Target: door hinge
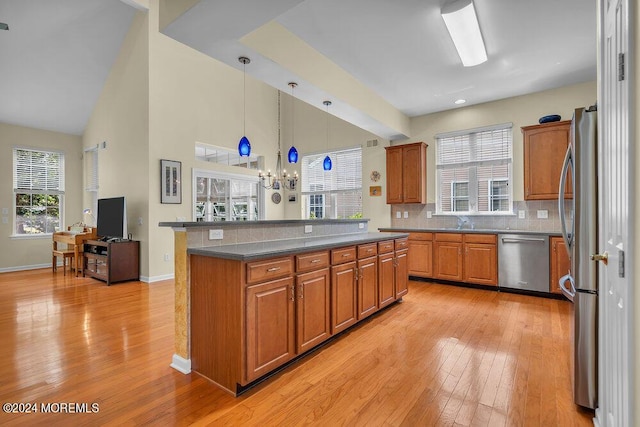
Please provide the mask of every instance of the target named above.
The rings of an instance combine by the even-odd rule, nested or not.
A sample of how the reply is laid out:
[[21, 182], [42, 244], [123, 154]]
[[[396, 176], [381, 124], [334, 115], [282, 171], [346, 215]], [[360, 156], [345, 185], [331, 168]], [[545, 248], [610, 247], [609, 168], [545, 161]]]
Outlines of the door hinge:
[[620, 250], [618, 252], [618, 272], [619, 278], [624, 278], [625, 276], [625, 260], [624, 251]]
[[619, 53], [618, 56], [618, 81], [624, 81], [625, 79], [625, 54], [623, 53]]

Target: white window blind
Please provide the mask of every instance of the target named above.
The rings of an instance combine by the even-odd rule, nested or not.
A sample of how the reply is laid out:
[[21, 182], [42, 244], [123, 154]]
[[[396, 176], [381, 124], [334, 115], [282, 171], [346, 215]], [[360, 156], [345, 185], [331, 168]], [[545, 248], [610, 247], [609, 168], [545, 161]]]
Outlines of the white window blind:
[[85, 149], [85, 191], [98, 191], [99, 186], [98, 179], [98, 147], [93, 148]]
[[14, 164], [13, 187], [15, 192], [35, 192], [47, 194], [64, 194], [64, 154], [56, 152], [40, 151], [28, 149], [16, 148], [13, 150]]
[[[301, 189], [305, 211], [305, 217], [310, 218], [330, 218], [341, 218], [358, 217], [362, 215], [362, 147], [356, 147], [347, 149], [313, 154], [301, 157]], [[328, 154], [331, 158], [333, 166], [330, 171], [324, 171], [323, 166], [323, 160]]]
[[14, 200], [14, 235], [28, 235], [49, 234], [62, 229], [62, 211], [65, 186], [64, 171], [64, 153], [21, 148], [13, 148], [13, 178]]
[[[510, 212], [512, 203], [512, 126], [510, 123], [495, 126], [436, 135], [436, 150], [437, 212], [441, 214], [485, 214]], [[461, 183], [469, 183], [467, 187]]]

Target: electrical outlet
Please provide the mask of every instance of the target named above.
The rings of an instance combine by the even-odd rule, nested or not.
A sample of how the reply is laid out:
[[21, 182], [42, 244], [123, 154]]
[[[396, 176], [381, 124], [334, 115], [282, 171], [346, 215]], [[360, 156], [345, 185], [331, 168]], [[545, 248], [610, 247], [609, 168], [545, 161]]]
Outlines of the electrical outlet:
[[365, 223], [359, 223], [358, 226], [359, 229], [364, 229], [365, 227]]
[[143, 219], [142, 217], [138, 217], [138, 225], [143, 225]]
[[8, 224], [8, 217], [2, 217], [2, 223], [4, 224]]
[[401, 217], [402, 213], [399, 211], [396, 212], [396, 217], [397, 219], [401, 219]]
[[518, 218], [521, 219], [525, 219], [526, 217], [526, 211], [522, 210], [519, 210], [518, 213]]
[[168, 253], [165, 253], [164, 256], [164, 261], [166, 262], [170, 261], [170, 257]]
[[2, 208], [2, 215], [8, 215], [8, 208]]
[[408, 219], [409, 218], [409, 214], [408, 211], [404, 211], [403, 217], [404, 219]]
[[312, 233], [312, 229], [313, 229], [312, 225], [305, 225], [304, 230], [304, 232], [305, 234]]
[[427, 219], [431, 219], [432, 217], [432, 211], [427, 211], [426, 215]]
[[221, 229], [210, 229], [209, 232], [209, 240], [218, 240], [223, 239], [223, 230]]
[[186, 217], [176, 217], [176, 221], [179, 222], [184, 222], [186, 221]]
[[548, 210], [537, 210], [537, 218], [540, 219], [547, 219], [548, 217]]

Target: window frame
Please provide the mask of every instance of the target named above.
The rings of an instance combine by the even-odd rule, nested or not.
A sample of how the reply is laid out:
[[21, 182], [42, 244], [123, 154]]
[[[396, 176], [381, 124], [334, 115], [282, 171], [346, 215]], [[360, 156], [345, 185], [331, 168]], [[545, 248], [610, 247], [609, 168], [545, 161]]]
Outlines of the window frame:
[[[459, 211], [456, 209], [457, 205], [457, 201], [463, 200], [467, 200], [467, 206], [471, 206], [470, 205], [469, 180], [455, 180], [451, 182], [451, 202], [452, 212], [461, 213], [459, 212], [467, 213], [468, 211]], [[456, 184], [467, 184], [467, 196], [460, 196], [456, 195]]]
[[[504, 123], [495, 125], [438, 134], [435, 136], [436, 144], [436, 214], [446, 216], [464, 215], [469, 216], [482, 216], [513, 215], [513, 123]], [[507, 181], [507, 191], [508, 209], [495, 211], [491, 210], [492, 205], [491, 190], [489, 187], [488, 205], [485, 210], [480, 210], [483, 206], [485, 197], [482, 193], [485, 187], [481, 186], [485, 180], [489, 183], [500, 181]], [[454, 195], [454, 184], [460, 182], [468, 182], [468, 211], [456, 211], [455, 201], [460, 199]], [[493, 173], [495, 167], [506, 167], [506, 176], [501, 173], [495, 177], [485, 178], [487, 167], [492, 168], [489, 173]], [[453, 179], [451, 176], [443, 178], [447, 171], [453, 171]], [[494, 132], [507, 132], [497, 137], [490, 134]], [[446, 194], [446, 185], [450, 179], [449, 194]], [[447, 198], [450, 203], [450, 208], [445, 205]], [[503, 144], [497, 149], [491, 145]], [[462, 174], [459, 178], [455, 176]], [[446, 206], [449, 210], [444, 210]]]
[[[505, 200], [509, 201], [509, 183], [508, 179], [502, 178], [495, 179], [487, 179], [488, 191], [488, 201], [489, 211], [494, 212], [505, 212], [507, 211], [498, 210], [498, 211], [491, 209], [495, 201]], [[505, 182], [507, 185], [507, 194], [499, 194], [497, 195], [493, 194], [493, 182]]]
[[[362, 145], [348, 147], [306, 154], [301, 159], [301, 181], [300, 185], [301, 193], [301, 218], [310, 219], [312, 205], [309, 195], [323, 195], [323, 219], [329, 219], [343, 218], [337, 214], [342, 211], [341, 206], [345, 207], [352, 206], [351, 202], [355, 202], [355, 206], [359, 207], [359, 212], [344, 216], [344, 218], [361, 217], [363, 208], [362, 201], [362, 159]], [[355, 174], [352, 181], [339, 179], [343, 175], [336, 172], [342, 167], [340, 161], [342, 152], [346, 155], [357, 150], [357, 164], [353, 167]], [[332, 171], [322, 171], [323, 179], [319, 181], [309, 181], [308, 169], [312, 163], [314, 168], [322, 168], [322, 160], [327, 154], [331, 157], [333, 164]], [[326, 179], [325, 173], [336, 174], [331, 176], [331, 180]], [[349, 200], [342, 203], [338, 201], [346, 196]]]
[[[12, 151], [12, 191], [13, 195], [12, 199], [12, 229], [11, 238], [26, 239], [51, 238], [54, 232], [65, 230], [65, 155], [64, 151], [22, 146], [13, 146]], [[57, 196], [58, 200], [57, 206], [58, 214], [58, 226], [52, 229], [37, 233], [17, 233], [19, 215], [17, 210], [19, 206], [17, 200], [19, 194], [28, 194], [33, 201], [33, 195], [53, 196]], [[39, 188], [33, 188], [33, 175], [30, 174], [28, 180], [30, 184], [30, 188], [19, 188], [18, 180], [18, 151], [26, 151], [34, 153], [54, 154], [58, 156], [57, 173], [58, 173], [57, 186], [55, 189], [49, 188], [45, 189]], [[33, 206], [32, 201], [29, 206]], [[47, 208], [45, 205], [45, 213]]]

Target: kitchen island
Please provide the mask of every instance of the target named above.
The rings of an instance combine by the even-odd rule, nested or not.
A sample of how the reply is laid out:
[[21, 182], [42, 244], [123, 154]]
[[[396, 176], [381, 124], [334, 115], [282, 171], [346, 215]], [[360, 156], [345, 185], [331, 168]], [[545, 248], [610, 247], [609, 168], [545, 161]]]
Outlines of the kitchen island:
[[[232, 224], [207, 223], [160, 223], [174, 229], [176, 244], [176, 352], [172, 366], [183, 372], [195, 371], [236, 395], [281, 367], [354, 325], [361, 320], [400, 299], [407, 293], [407, 233], [369, 233], [366, 228], [367, 220], [315, 220]], [[235, 243], [231, 241], [209, 246], [206, 236], [218, 236], [208, 230], [215, 229], [234, 237]], [[178, 271], [184, 271], [184, 289], [180, 289]], [[184, 256], [184, 267], [178, 264], [180, 245]], [[255, 241], [245, 242], [251, 235], [256, 236]], [[178, 311], [186, 313], [182, 321]]]

